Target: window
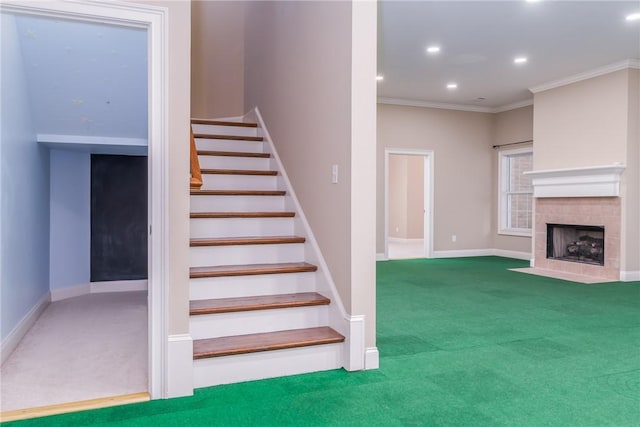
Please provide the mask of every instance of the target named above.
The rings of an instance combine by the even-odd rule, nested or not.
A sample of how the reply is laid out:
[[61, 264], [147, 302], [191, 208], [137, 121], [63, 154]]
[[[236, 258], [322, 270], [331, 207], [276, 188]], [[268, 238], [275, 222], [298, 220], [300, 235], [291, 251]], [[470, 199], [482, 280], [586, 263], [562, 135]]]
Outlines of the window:
[[531, 236], [532, 224], [532, 213], [533, 191], [531, 183], [531, 178], [523, 173], [532, 170], [533, 160], [532, 148], [523, 148], [525, 149], [504, 150], [499, 153], [499, 186], [500, 190], [499, 203], [499, 234], [506, 234], [522, 236]]

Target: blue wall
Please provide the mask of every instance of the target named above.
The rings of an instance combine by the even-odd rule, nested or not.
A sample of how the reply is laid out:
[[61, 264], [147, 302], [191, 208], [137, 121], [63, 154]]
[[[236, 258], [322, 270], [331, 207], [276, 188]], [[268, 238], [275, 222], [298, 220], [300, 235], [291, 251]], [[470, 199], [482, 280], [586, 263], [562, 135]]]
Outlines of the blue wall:
[[14, 17], [2, 13], [1, 38], [1, 101], [0, 160], [1, 174], [0, 258], [1, 339], [5, 338], [29, 311], [49, 290], [49, 151], [37, 144], [28, 101], [29, 96], [24, 78], [24, 69], [18, 42]]
[[50, 290], [54, 290], [70, 286], [88, 284], [90, 280], [90, 154], [86, 152], [66, 150], [51, 150], [50, 221]]

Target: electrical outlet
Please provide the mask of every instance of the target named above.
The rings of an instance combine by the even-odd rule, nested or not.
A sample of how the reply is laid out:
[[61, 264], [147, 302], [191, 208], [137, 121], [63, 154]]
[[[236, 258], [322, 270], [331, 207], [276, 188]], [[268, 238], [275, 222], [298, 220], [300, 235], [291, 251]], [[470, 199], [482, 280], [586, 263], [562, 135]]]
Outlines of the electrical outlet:
[[336, 164], [332, 165], [332, 169], [331, 182], [334, 184], [338, 183], [338, 166], [339, 165]]
[[395, 230], [396, 233], [400, 232], [399, 231], [399, 227], [396, 227]]
[[454, 242], [458, 241], [457, 240], [457, 236], [456, 235], [452, 235], [451, 237], [451, 241]]

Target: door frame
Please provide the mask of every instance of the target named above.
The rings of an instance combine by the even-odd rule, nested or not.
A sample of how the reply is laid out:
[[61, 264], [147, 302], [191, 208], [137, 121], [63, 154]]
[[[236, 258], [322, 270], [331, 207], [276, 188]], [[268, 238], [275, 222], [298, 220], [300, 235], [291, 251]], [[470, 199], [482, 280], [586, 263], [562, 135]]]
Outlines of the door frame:
[[384, 259], [388, 259], [389, 227], [389, 155], [403, 155], [422, 156], [424, 159], [424, 206], [425, 211], [424, 216], [424, 258], [433, 258], [433, 237], [434, 211], [433, 207], [434, 183], [434, 154], [433, 150], [394, 148], [385, 148], [384, 157], [384, 217], [385, 221], [384, 226]]
[[92, 22], [147, 29], [148, 41], [148, 189], [148, 225], [149, 229], [148, 256], [148, 322], [149, 392], [152, 399], [165, 398], [168, 394], [168, 285], [168, 186], [168, 102], [168, 12], [167, 8], [136, 3], [80, 0], [66, 1], [29, 1], [3, 0], [0, 6], [1, 13], [24, 14], [87, 22]]

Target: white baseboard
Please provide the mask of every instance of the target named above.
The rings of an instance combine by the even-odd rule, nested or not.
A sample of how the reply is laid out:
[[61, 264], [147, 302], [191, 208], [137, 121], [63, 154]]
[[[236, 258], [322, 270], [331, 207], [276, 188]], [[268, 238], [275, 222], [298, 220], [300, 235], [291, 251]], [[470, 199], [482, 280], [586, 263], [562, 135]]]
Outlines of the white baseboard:
[[75, 285], [51, 290], [51, 301], [53, 302], [75, 297], [85, 295], [90, 293], [90, 283]]
[[193, 341], [190, 334], [177, 334], [168, 336], [167, 367], [167, 385], [166, 396], [169, 398], [193, 395], [194, 384], [193, 381], [194, 376], [193, 371]]
[[365, 350], [365, 365], [364, 369], [366, 370], [379, 369], [379, 353], [377, 347], [370, 347]]
[[422, 238], [408, 238], [392, 237], [388, 237], [388, 242], [395, 243], [408, 243], [424, 241], [424, 239]]
[[503, 257], [509, 258], [518, 259], [529, 261], [531, 260], [531, 253], [529, 252], [524, 252], [507, 250], [497, 249], [492, 250], [494, 251], [493, 255]]
[[465, 257], [488, 256], [498, 256], [502, 257], [526, 260], [531, 260], [531, 254], [527, 252], [514, 251], [498, 249], [468, 249], [466, 250], [456, 250], [434, 251], [433, 258], [450, 258]]
[[140, 280], [131, 280], [113, 281], [91, 282], [90, 287], [90, 293], [124, 292], [135, 291], [146, 291], [148, 288], [148, 279], [142, 279]]
[[386, 258], [384, 253], [377, 253], [376, 256], [376, 261], [386, 261], [389, 259], [387, 258]]
[[470, 249], [466, 250], [455, 250], [433, 251], [433, 258], [448, 258], [467, 257], [486, 256], [490, 256], [494, 255], [494, 249]]
[[620, 281], [627, 282], [636, 281], [640, 281], [640, 271], [621, 271], [620, 274]]
[[0, 364], [4, 363], [6, 360], [15, 349], [24, 336], [33, 325], [51, 301], [51, 297], [50, 292], [46, 292], [36, 303], [5, 338], [0, 345]]
[[344, 345], [344, 351], [343, 355], [344, 359], [343, 364], [345, 370], [350, 371], [364, 370], [365, 328], [365, 315], [357, 315], [351, 316], [347, 315], [346, 319], [349, 330], [348, 331]]
[[125, 292], [134, 291], [146, 291], [148, 288], [148, 280], [144, 279], [140, 280], [106, 281], [75, 285], [51, 290], [51, 301], [58, 301], [74, 297], [85, 295], [92, 293]]

